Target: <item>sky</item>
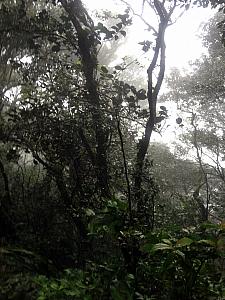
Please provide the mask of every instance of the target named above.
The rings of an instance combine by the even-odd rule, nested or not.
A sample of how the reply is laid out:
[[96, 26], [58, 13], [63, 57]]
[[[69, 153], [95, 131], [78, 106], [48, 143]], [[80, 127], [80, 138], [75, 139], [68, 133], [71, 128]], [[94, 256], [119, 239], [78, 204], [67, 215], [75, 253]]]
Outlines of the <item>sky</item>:
[[174, 67], [181, 68], [187, 68], [189, 61], [193, 60], [200, 57], [201, 53], [207, 51], [202, 46], [201, 40], [198, 36], [202, 30], [204, 23], [208, 21], [210, 17], [214, 16], [215, 10], [208, 8], [196, 8], [189, 9], [175, 24], [168, 28], [166, 35], [167, 55], [167, 64], [168, 68]]
[[[200, 57], [201, 53], [205, 51], [202, 46], [200, 38], [198, 36], [202, 29], [203, 23], [208, 21], [210, 17], [212, 17], [215, 12], [216, 11], [209, 8], [195, 7], [186, 11], [177, 21], [177, 22], [168, 28], [166, 34], [166, 58], [167, 72], [171, 68], [176, 67], [180, 69], [184, 68], [188, 68], [189, 61], [193, 60]], [[132, 34], [132, 41], [125, 46], [125, 51], [131, 54], [136, 54], [135, 52], [137, 48], [134, 46], [135, 42], [142, 41], [149, 34], [144, 29], [142, 22], [136, 18], [134, 18], [134, 25], [128, 34]], [[106, 9], [118, 13], [123, 13], [124, 5], [121, 10], [120, 0], [84, 0], [84, 2], [90, 10]], [[136, 11], [140, 10], [141, 5], [137, 5], [137, 3], [142, 3], [142, 0], [128, 0], [129, 4], [133, 2]]]
[[[202, 53], [206, 53], [208, 50], [203, 48], [201, 40], [199, 36], [205, 23], [214, 15], [216, 11], [209, 8], [195, 7], [186, 11], [172, 26], [168, 27], [165, 37], [166, 43], [166, 75], [168, 75], [171, 69], [175, 67], [181, 70], [186, 70], [190, 69], [189, 62], [193, 61], [201, 56]], [[169, 119], [165, 122], [162, 134], [154, 133], [152, 137], [152, 141], [165, 143], [171, 146], [171, 142], [178, 141], [180, 135], [184, 129], [183, 129], [176, 124], [176, 118], [179, 117], [179, 112], [177, 111], [175, 103], [170, 102], [163, 104], [168, 108]], [[148, 32], [144, 29], [142, 21], [136, 19], [133, 20], [134, 26], [129, 30], [128, 28], [128, 36], [130, 36], [126, 43], [120, 50], [120, 56], [122, 57], [127, 54], [138, 57], [141, 52], [137, 53], [140, 48], [140, 44], [138, 47], [138, 42], [148, 39]], [[88, 8], [92, 10], [105, 9], [118, 13], [123, 13], [124, 6], [121, 11], [121, 6], [114, 4], [120, 2], [120, 0], [84, 0]], [[132, 4], [142, 3], [142, 0], [126, 0], [134, 3]], [[148, 66], [150, 59], [147, 52], [146, 66]], [[139, 8], [136, 6], [135, 11]], [[119, 60], [115, 63], [119, 64]], [[165, 84], [162, 89], [164, 90]]]

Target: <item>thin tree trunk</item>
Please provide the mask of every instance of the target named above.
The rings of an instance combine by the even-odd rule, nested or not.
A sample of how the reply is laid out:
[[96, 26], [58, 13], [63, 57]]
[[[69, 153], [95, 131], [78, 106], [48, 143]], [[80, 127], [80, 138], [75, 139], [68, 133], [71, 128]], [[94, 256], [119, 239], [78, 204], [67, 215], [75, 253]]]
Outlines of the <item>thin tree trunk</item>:
[[[135, 177], [134, 189], [135, 191], [135, 199], [139, 199], [141, 197], [141, 193], [142, 179], [144, 163], [150, 141], [152, 133], [154, 129], [156, 117], [156, 105], [159, 91], [161, 87], [164, 78], [165, 66], [165, 44], [164, 40], [165, 30], [167, 26], [167, 22], [163, 23], [160, 23], [159, 27], [158, 36], [156, 42], [155, 52], [151, 63], [147, 71], [148, 75], [148, 95], [149, 113], [149, 117], [147, 121], [144, 134], [142, 138], [138, 144], [138, 150], [136, 158]], [[160, 68], [157, 80], [155, 87], [153, 87], [153, 72], [156, 67], [156, 65], [160, 55]]]
[[131, 193], [130, 183], [129, 179], [127, 163], [125, 151], [124, 146], [123, 135], [120, 126], [120, 121], [117, 116], [117, 127], [119, 135], [121, 148], [123, 159], [124, 169], [125, 177], [127, 185], [127, 195], [128, 201], [129, 217], [130, 225], [132, 225], [133, 219], [132, 210]]
[[[158, 31], [154, 30], [154, 33], [157, 34], [156, 42], [155, 46], [154, 53], [152, 60], [147, 71], [148, 77], [148, 92], [147, 96], [149, 109], [149, 117], [147, 121], [144, 134], [142, 138], [138, 144], [138, 149], [136, 159], [136, 163], [134, 175], [134, 195], [136, 201], [141, 198], [141, 194], [143, 171], [144, 163], [151, 137], [156, 121], [156, 106], [159, 92], [164, 78], [165, 68], [165, 32], [167, 27], [170, 22], [171, 25], [171, 17], [177, 4], [176, 0], [173, 1], [173, 4], [167, 13], [163, 3], [158, 0], [154, 0], [150, 5], [158, 15], [160, 20], [159, 24]], [[155, 86], [153, 84], [153, 73], [157, 66], [157, 62], [159, 62], [159, 70]], [[152, 28], [152, 26], [149, 27]]]
[[196, 153], [200, 169], [201, 172], [204, 178], [204, 182], [206, 186], [206, 206], [202, 203], [200, 211], [201, 215], [201, 221], [203, 221], [203, 222], [208, 220], [209, 211], [210, 193], [210, 188], [209, 186], [207, 173], [205, 170], [202, 160], [200, 150], [198, 145], [197, 136], [197, 127], [194, 122], [195, 120], [196, 115], [193, 113], [192, 112], [192, 116], [191, 125], [192, 125], [194, 129], [193, 140], [194, 146], [196, 150]]

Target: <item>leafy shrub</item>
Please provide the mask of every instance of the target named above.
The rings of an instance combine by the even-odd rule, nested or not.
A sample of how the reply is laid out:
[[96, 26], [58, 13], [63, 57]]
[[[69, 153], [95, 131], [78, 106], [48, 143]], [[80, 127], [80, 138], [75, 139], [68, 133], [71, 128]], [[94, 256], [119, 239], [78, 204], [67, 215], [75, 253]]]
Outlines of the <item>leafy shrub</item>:
[[76, 269], [68, 269], [64, 271], [59, 278], [53, 278], [49, 279], [44, 276], [38, 276], [34, 281], [40, 286], [39, 294], [37, 300], [55, 300], [62, 299], [75, 300], [79, 299], [83, 300], [102, 299], [111, 299], [115, 300], [124, 299], [133, 299], [132, 292], [132, 284], [134, 279], [132, 275], [128, 274], [122, 277], [122, 273], [115, 274], [114, 270], [102, 265], [96, 265], [92, 264], [86, 272]]
[[27, 274], [21, 273], [17, 274], [13, 274], [5, 280], [0, 280], [0, 299], [3, 300], [36, 300], [37, 298], [37, 286], [33, 279], [33, 275], [28, 273]]
[[[185, 299], [189, 300], [198, 299], [222, 299], [225, 295], [225, 280], [224, 271], [218, 268], [218, 264], [224, 263], [224, 256], [225, 242], [224, 235], [225, 231], [224, 224], [218, 225], [207, 223], [198, 228], [191, 228], [182, 231], [176, 236], [168, 232], [164, 232], [159, 234], [151, 233], [146, 236], [146, 240], [142, 247], [143, 253], [146, 253], [146, 258], [142, 260], [139, 266], [139, 274], [143, 292], [149, 293], [158, 293], [159, 299]], [[151, 288], [147, 289], [144, 282], [152, 280]]]

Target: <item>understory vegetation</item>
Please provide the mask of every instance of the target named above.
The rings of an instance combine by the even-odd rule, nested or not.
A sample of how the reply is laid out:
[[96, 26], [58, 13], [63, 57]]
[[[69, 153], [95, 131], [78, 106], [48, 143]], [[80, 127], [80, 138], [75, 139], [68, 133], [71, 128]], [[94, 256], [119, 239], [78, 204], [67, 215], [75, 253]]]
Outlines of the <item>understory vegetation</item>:
[[[109, 11], [92, 11], [79, 0], [0, 0], [0, 239], [0, 300], [93, 300], [97, 299], [114, 300], [225, 300], [225, 145], [225, 97], [224, 1], [154, 0], [141, 0], [139, 9], [132, 6], [132, 2], [120, 1], [120, 14]], [[166, 56], [165, 31], [189, 9], [195, 9], [199, 6], [216, 8], [216, 14], [204, 27], [201, 35], [204, 47], [209, 51], [191, 65], [191, 71], [172, 70], [166, 78], [167, 89], [161, 89], [165, 76]], [[139, 41], [140, 58], [127, 56], [118, 62], [119, 53], [135, 30], [137, 18], [146, 28], [146, 38]], [[176, 134], [177, 140], [165, 145], [154, 141], [152, 136], [168, 134], [168, 121]], [[176, 118], [172, 117], [169, 108], [172, 101], [176, 108]]]

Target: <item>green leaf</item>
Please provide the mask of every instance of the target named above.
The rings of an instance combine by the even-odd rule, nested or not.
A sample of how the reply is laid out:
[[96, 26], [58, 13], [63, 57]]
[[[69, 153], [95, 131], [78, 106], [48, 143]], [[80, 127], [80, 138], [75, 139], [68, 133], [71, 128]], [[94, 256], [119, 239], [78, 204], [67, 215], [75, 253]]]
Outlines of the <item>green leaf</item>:
[[185, 255], [182, 251], [178, 250], [176, 250], [173, 252], [177, 254], [181, 257], [182, 257], [183, 260], [185, 257]]
[[120, 294], [118, 290], [117, 290], [114, 286], [111, 290], [112, 299], [115, 300], [124, 300], [124, 299]]
[[193, 242], [193, 240], [187, 237], [185, 237], [181, 238], [181, 239], [177, 241], [176, 246], [183, 247], [191, 245]]
[[104, 75], [108, 78], [111, 79], [114, 77], [113, 75], [108, 73], [109, 74]]
[[101, 66], [101, 71], [104, 73], [108, 73], [108, 70], [105, 66]]
[[121, 29], [123, 25], [122, 22], [120, 22], [115, 25], [119, 28], [117, 29]]
[[74, 284], [77, 284], [75, 285], [82, 289], [86, 289], [88, 287], [80, 281], [78, 281]]
[[122, 30], [121, 29], [120, 34], [122, 34], [125, 38], [126, 34], [126, 31]]
[[50, 285], [51, 289], [56, 290], [58, 290], [58, 284], [54, 282], [53, 281]]
[[143, 100], [147, 99], [147, 95], [143, 92], [137, 92], [136, 95], [138, 99], [139, 100]]
[[76, 297], [80, 296], [80, 292], [77, 290], [67, 290], [66, 292], [65, 290], [65, 295], [68, 296], [78, 296]]
[[172, 242], [168, 239], [162, 239], [162, 242], [169, 245], [172, 245]]
[[92, 209], [88, 208], [85, 210], [86, 215], [89, 216], [94, 216], [95, 214], [95, 213]]
[[164, 111], [168, 111], [167, 110], [165, 106], [160, 106], [160, 109]]
[[216, 245], [216, 243], [212, 240], [199, 240], [198, 243], [203, 244], [207, 244], [207, 245], [215, 247]]
[[171, 245], [164, 243], [160, 243], [153, 245], [151, 252], [152, 251], [153, 252], [160, 250], [169, 250], [173, 249], [172, 245]]
[[159, 123], [165, 119], [165, 117], [163, 116], [157, 116], [155, 119], [155, 123]]
[[114, 67], [116, 68], [114, 69], [118, 70], [122, 70], [122, 67], [118, 65]]
[[137, 44], [143, 45], [142, 49], [145, 53], [146, 52], [149, 50], [152, 43], [153, 42], [151, 42], [147, 40], [146, 41], [140, 42]]
[[176, 120], [177, 125], [178, 124], [181, 124], [182, 122], [182, 118], [178, 117]]
[[38, 296], [37, 300], [46, 300], [47, 298], [47, 296], [41, 295], [42, 296]]
[[133, 280], [135, 279], [133, 274], [128, 274], [127, 277], [128, 279]]
[[118, 27], [116, 26], [111, 26], [111, 28], [117, 31], [118, 31]]

